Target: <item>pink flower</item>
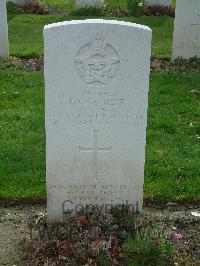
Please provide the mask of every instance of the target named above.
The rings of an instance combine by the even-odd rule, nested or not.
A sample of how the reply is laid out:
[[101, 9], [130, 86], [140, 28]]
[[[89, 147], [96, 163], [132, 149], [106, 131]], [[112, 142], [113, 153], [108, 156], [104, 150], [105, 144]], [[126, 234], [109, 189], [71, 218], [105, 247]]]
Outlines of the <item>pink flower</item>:
[[182, 239], [182, 235], [177, 233], [174, 233], [172, 236], [172, 240], [175, 241], [176, 244], [180, 244], [180, 243]]

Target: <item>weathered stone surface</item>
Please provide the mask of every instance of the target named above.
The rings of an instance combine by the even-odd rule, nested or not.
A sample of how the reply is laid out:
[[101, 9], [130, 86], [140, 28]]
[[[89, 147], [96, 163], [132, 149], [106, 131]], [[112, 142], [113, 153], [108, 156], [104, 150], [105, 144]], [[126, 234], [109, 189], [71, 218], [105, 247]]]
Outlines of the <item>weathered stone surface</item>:
[[47, 174], [48, 208], [48, 220], [52, 221], [61, 218], [64, 210], [79, 208], [91, 204], [97, 205], [106, 209], [106, 204], [113, 205], [131, 203], [135, 209], [142, 209], [147, 115], [150, 64], [151, 30], [147, 27], [126, 22], [103, 20], [83, 20], [66, 22], [47, 25], [44, 30], [45, 48], [46, 113], [46, 152]]
[[25, 0], [7, 0], [7, 2], [12, 2], [16, 4], [19, 4], [24, 3]]
[[0, 0], [0, 57], [4, 59], [7, 59], [9, 56], [9, 49], [8, 32], [7, 16], [6, 1], [7, 0]]
[[98, 8], [102, 8], [104, 4], [104, 0], [75, 0], [75, 4], [77, 9], [82, 8], [93, 7]]
[[158, 5], [165, 6], [171, 6], [172, 4], [172, 0], [145, 0], [145, 5], [150, 6], [155, 6], [153, 5], [160, 6]]
[[200, 1], [198, 0], [177, 0], [176, 5], [176, 10], [175, 21], [173, 41], [173, 59], [180, 57], [187, 59], [195, 56], [200, 57]]

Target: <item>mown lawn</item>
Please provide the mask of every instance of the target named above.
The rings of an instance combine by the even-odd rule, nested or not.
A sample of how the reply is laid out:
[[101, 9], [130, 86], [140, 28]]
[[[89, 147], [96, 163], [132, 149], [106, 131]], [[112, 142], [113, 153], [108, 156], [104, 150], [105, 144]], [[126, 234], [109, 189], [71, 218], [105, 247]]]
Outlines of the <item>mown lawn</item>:
[[[54, 15], [47, 15], [43, 16], [18, 13], [15, 12], [10, 8], [8, 13], [9, 29], [10, 49], [11, 55], [22, 57], [37, 57], [43, 54], [43, 27], [48, 24], [60, 21], [68, 20], [81, 19], [85, 19], [85, 17], [72, 16]], [[170, 58], [171, 56], [172, 45], [173, 29], [173, 18], [167, 17], [140, 17], [136, 18], [130, 17], [117, 18], [108, 16], [110, 17], [103, 17], [106, 19], [114, 19], [128, 21], [145, 25], [149, 26], [153, 30], [152, 51], [152, 56], [159, 58]]]
[[[171, 71], [152, 73], [150, 77], [150, 87], [146, 156], [145, 177], [145, 197], [149, 199], [170, 201], [177, 200], [200, 200], [200, 111], [199, 97], [193, 97], [191, 91], [200, 91], [200, 77], [199, 73]], [[0, 182], [0, 199], [31, 198], [44, 198], [46, 194], [45, 185], [46, 181], [45, 172], [45, 142], [44, 119], [44, 91], [43, 72], [25, 72], [9, 63], [0, 63]], [[42, 32], [44, 25], [55, 22], [74, 19], [85, 19], [86, 17], [55, 15], [47, 15], [43, 16], [23, 14], [13, 10], [13, 6], [9, 4], [8, 11], [9, 33], [11, 55], [19, 57], [37, 57], [43, 55], [43, 39]], [[173, 18], [167, 17], [125, 17], [120, 19], [127, 21], [148, 25], [153, 30], [152, 57], [161, 58], [171, 58], [171, 52], [173, 29]], [[50, 8], [62, 9], [66, 11], [72, 10], [73, 4], [71, 0], [48, 0]], [[126, 8], [126, 0], [115, 1], [109, 0], [107, 6], [108, 10], [120, 4], [122, 8]], [[109, 16], [104, 19], [119, 19]]]
[[0, 69], [0, 122], [0, 137], [1, 135], [0, 144], [1, 149], [0, 156], [0, 198], [31, 197], [43, 197], [45, 194], [45, 154], [44, 115], [44, 92], [43, 75], [41, 72], [23, 73], [12, 68], [4, 69]]
[[154, 199], [173, 199], [178, 200], [191, 199], [200, 199], [200, 110], [200, 98], [193, 98], [190, 91], [194, 90], [199, 92], [200, 88], [200, 74], [176, 73], [168, 73], [157, 73], [151, 75], [149, 102], [148, 123], [147, 138], [145, 186], [145, 195]]
[[[145, 197], [150, 199], [165, 200], [195, 200], [200, 199], [200, 177], [199, 173], [200, 165], [200, 152], [199, 148], [200, 140], [200, 123], [199, 119], [200, 115], [199, 99], [195, 98], [190, 95], [190, 90], [200, 90], [200, 75], [193, 73], [161, 73], [151, 73], [147, 139], [146, 165], [145, 170]], [[0, 137], [0, 145], [1, 149], [0, 156], [0, 198], [42, 198], [46, 196], [45, 187], [45, 144], [44, 121], [44, 85], [42, 72], [24, 72], [8, 64], [5, 65], [0, 67]]]

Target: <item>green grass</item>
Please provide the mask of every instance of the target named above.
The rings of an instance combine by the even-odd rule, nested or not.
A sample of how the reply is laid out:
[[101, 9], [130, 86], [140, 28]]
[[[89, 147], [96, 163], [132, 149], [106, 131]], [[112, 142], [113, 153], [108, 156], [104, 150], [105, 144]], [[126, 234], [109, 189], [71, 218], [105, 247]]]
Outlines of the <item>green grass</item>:
[[[22, 14], [16, 13], [9, 13], [9, 28], [10, 50], [11, 55], [22, 57], [35, 57], [39, 56], [43, 54], [43, 27], [48, 24], [60, 21], [76, 19], [85, 19], [83, 17], [52, 15], [43, 16]], [[173, 23], [173, 19], [168, 17], [146, 17], [130, 18], [124, 17], [119, 19], [129, 21], [136, 23], [147, 25], [153, 30], [152, 51], [152, 56], [155, 57], [166, 58], [170, 58], [171, 54]], [[109, 17], [106, 19], [118, 19], [120, 18], [113, 18]]]
[[125, 9], [126, 11], [127, 7], [127, 0], [109, 0], [107, 1], [106, 2], [106, 10], [110, 10], [118, 8]]
[[200, 76], [197, 74], [158, 73], [151, 75], [151, 86], [149, 102], [149, 109], [147, 143], [146, 177], [145, 190], [146, 196], [155, 199], [174, 199], [178, 200], [193, 199], [200, 199], [200, 139], [197, 138], [200, 136], [200, 107], [199, 109], [200, 99], [193, 98], [188, 94], [192, 90], [200, 91]]
[[9, 32], [10, 50], [10, 54], [15, 56], [22, 57], [37, 57], [43, 54], [43, 27], [47, 24], [55, 22], [62, 20], [61, 16], [43, 16], [31, 15], [17, 14], [11, 17], [9, 13]]
[[[199, 149], [200, 123], [199, 119], [200, 115], [199, 99], [191, 97], [188, 93], [192, 90], [200, 91], [200, 75], [193, 73], [182, 73], [170, 71], [151, 74], [150, 87], [148, 121], [145, 178], [145, 197], [149, 199], [164, 200], [200, 200], [200, 153]], [[46, 197], [45, 184], [45, 144], [44, 121], [44, 85], [42, 72], [24, 72], [6, 62], [4, 65], [0, 64], [0, 141], [0, 198], [42, 198]], [[10, 47], [11, 55], [22, 57], [37, 57], [43, 55], [43, 39], [42, 32], [44, 25], [55, 22], [74, 19], [83, 19], [87, 17], [55, 15], [49, 15], [43, 16], [23, 14], [14, 11], [10, 4], [8, 14]], [[146, 25], [153, 29], [152, 56], [158, 58], [170, 58], [171, 53], [173, 26], [173, 19], [168, 17], [141, 17], [136, 18], [126, 17], [120, 19]], [[48, 0], [49, 7], [70, 11], [73, 7], [73, 0]], [[117, 1], [109, 0], [107, 10], [120, 6], [126, 9], [126, 0]], [[119, 19], [111, 17], [103, 17], [107, 19]]]
[[0, 156], [0, 198], [5, 198], [9, 197], [13, 198], [24, 197], [42, 197], [45, 193], [45, 177], [44, 144], [45, 140], [44, 133], [44, 108], [43, 77], [42, 73], [35, 72], [29, 73], [25, 73], [11, 69], [0, 70], [0, 122], [1, 120], [0, 129], [0, 145], [1, 149]]
[[73, 0], [55, 0], [57, 1], [53, 0], [41, 0], [49, 7], [47, 8], [54, 9], [63, 10], [69, 12], [67, 11], [72, 11], [75, 5]]
[[[199, 147], [200, 141], [197, 137], [200, 132], [200, 123], [199, 119], [200, 115], [199, 100], [188, 95], [191, 90], [200, 90], [200, 77], [198, 74], [164, 73], [155, 73], [151, 75], [147, 140], [147, 154], [145, 173], [145, 196], [150, 199], [167, 200], [181, 200], [185, 199], [194, 200], [200, 199], [200, 174]], [[1, 149], [0, 156], [0, 182], [1, 186], [0, 193], [0, 198], [45, 198], [45, 145], [44, 122], [44, 93], [43, 72], [23, 72], [8, 66], [0, 69], [0, 136], [1, 134], [0, 145]]]

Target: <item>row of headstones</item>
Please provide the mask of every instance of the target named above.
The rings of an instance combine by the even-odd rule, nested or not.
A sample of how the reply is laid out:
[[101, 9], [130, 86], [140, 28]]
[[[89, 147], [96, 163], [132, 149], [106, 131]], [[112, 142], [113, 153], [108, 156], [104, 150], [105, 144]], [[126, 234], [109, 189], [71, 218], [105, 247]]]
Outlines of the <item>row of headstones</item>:
[[[178, 57], [188, 58], [196, 56], [200, 56], [200, 0], [177, 0], [175, 25], [174, 30], [173, 47], [173, 51], [172, 58], [174, 59]], [[4, 58], [4, 59], [8, 58], [9, 53], [8, 32], [7, 23], [6, 0], [0, 0], [0, 22], [1, 20], [0, 27], [0, 57]], [[152, 3], [161, 4], [169, 4], [170, 1], [166, 0], [148, 0], [149, 3], [154, 4]], [[80, 5], [80, 6], [86, 3], [88, 1], [82, 0], [78, 0]], [[96, 0], [96, 3], [102, 4], [103, 0]], [[90, 2], [95, 0], [87, 0]], [[16, 1], [20, 0], [13, 0]]]

